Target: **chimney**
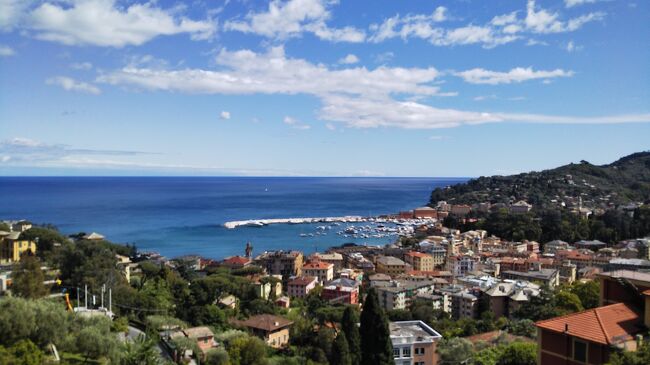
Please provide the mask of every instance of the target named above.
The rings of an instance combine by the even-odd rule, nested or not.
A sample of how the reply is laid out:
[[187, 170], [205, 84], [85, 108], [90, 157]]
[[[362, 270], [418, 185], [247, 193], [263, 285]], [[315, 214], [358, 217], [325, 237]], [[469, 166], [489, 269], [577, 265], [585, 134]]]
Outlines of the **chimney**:
[[569, 332], [569, 327], [568, 323], [565, 323], [565, 328], [564, 332], [567, 333]]

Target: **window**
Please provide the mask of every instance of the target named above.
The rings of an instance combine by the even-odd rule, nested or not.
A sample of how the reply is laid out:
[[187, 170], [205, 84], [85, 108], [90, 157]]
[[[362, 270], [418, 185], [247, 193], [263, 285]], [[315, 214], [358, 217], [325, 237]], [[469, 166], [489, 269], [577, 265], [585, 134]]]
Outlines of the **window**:
[[406, 347], [402, 349], [402, 356], [405, 357], [410, 357], [411, 355], [411, 349], [410, 347]]
[[400, 349], [398, 348], [394, 348], [393, 351], [394, 358], [399, 358], [400, 356]]
[[415, 362], [414, 365], [425, 365], [425, 362]]
[[573, 346], [573, 359], [576, 361], [582, 362], [586, 363], [587, 359], [587, 345], [585, 342], [579, 341], [574, 339]]
[[425, 348], [415, 348], [415, 355], [424, 355], [425, 353]]

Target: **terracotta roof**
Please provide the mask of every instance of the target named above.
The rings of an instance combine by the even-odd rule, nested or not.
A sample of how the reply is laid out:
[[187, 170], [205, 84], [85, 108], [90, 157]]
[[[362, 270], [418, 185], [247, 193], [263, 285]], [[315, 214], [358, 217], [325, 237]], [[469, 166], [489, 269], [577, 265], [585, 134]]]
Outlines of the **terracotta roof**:
[[406, 256], [417, 257], [423, 258], [426, 257], [432, 257], [431, 255], [415, 251], [410, 251], [405, 254]]
[[204, 326], [199, 326], [201, 327], [196, 327], [184, 329], [183, 332], [185, 333], [187, 337], [191, 338], [195, 338], [214, 337], [214, 335], [212, 332], [208, 327]]
[[611, 345], [633, 339], [635, 335], [643, 330], [643, 319], [641, 314], [634, 308], [624, 303], [614, 304], [537, 322], [535, 326], [548, 330], [560, 333], [566, 333], [571, 336], [606, 345]]
[[267, 331], [271, 331], [287, 327], [293, 324], [293, 322], [285, 318], [277, 316], [266, 314], [262, 314], [251, 317], [244, 321], [238, 322], [247, 327], [259, 329]]
[[228, 264], [243, 265], [249, 263], [251, 260], [248, 258], [240, 256], [232, 256], [223, 260], [223, 263]]
[[315, 281], [317, 281], [316, 277], [307, 276], [305, 277], [298, 277], [290, 281], [288, 284], [289, 285], [305, 286], [310, 284]]
[[319, 261], [312, 261], [303, 265], [303, 269], [327, 269], [334, 266], [332, 263], [330, 263]]

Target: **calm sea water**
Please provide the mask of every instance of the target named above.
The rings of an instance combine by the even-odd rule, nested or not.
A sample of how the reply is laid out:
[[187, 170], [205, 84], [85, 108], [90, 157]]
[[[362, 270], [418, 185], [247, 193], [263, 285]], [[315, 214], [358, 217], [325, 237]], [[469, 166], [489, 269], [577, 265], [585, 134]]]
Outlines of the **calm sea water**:
[[246, 227], [227, 229], [221, 225], [226, 221], [251, 219], [386, 214], [427, 204], [432, 188], [463, 182], [466, 178], [350, 178], [186, 177], [0, 177], [0, 219], [27, 219], [37, 223], [52, 223], [66, 234], [95, 231], [103, 234], [112, 242], [135, 243], [139, 249], [156, 251], [168, 257], [195, 254], [217, 259], [236, 254], [242, 254], [245, 243], [251, 240], [255, 253], [277, 249], [297, 249], [309, 252], [348, 242], [382, 244], [390, 242], [391, 238], [352, 239], [331, 233], [326, 236], [300, 237], [301, 233], [315, 232], [316, 225], [272, 225], [260, 228]]

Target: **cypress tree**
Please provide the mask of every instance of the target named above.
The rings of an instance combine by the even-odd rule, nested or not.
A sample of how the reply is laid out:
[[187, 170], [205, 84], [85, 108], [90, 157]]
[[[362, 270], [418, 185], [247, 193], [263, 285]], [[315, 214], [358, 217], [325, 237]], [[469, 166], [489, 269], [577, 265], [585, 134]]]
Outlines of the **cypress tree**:
[[345, 335], [345, 332], [341, 331], [337, 336], [332, 349], [331, 360], [331, 365], [352, 365], [352, 360], [348, 345], [348, 342]]
[[361, 365], [394, 365], [393, 351], [388, 320], [383, 310], [380, 306], [375, 289], [371, 287], [365, 300], [361, 317], [360, 336], [361, 334], [361, 348], [362, 358]]
[[358, 324], [358, 314], [352, 306], [348, 306], [344, 311], [341, 323], [343, 333], [345, 333], [345, 338], [347, 339], [348, 347], [351, 357], [351, 365], [361, 365], [361, 342]]

